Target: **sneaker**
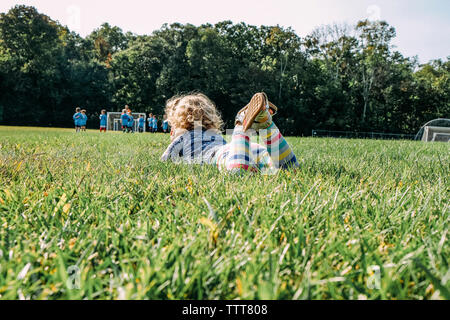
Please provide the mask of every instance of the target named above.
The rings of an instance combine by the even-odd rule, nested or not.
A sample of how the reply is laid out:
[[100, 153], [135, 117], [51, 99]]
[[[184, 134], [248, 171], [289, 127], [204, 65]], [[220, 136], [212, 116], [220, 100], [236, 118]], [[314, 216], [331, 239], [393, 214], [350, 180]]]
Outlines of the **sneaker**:
[[255, 130], [259, 130], [268, 128], [272, 123], [272, 116], [276, 114], [278, 108], [270, 102], [269, 102], [266, 93], [256, 93], [253, 97], [248, 105], [239, 111], [237, 115], [235, 125], [242, 125], [244, 132], [251, 128]]

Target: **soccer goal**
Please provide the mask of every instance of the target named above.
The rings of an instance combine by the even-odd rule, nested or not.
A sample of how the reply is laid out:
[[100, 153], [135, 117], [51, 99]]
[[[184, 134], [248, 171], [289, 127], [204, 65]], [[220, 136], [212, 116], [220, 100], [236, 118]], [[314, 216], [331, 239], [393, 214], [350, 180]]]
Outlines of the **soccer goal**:
[[424, 129], [424, 133], [422, 139], [422, 141], [429, 142], [449, 142], [450, 140], [450, 128], [442, 127], [426, 126]]
[[[108, 112], [107, 115], [107, 130], [110, 131], [122, 131], [122, 127], [121, 120], [122, 113], [120, 112]], [[135, 132], [137, 132], [139, 123], [138, 120], [141, 114], [142, 115], [144, 116], [145, 124], [146, 122], [146, 114], [144, 113], [132, 113], [132, 115], [135, 121], [134, 122], [134, 126], [133, 128]], [[146, 132], [146, 125], [144, 125], [144, 132]]]
[[425, 142], [450, 142], [450, 119], [437, 119], [429, 122], [422, 127], [416, 137], [416, 140], [421, 140]]

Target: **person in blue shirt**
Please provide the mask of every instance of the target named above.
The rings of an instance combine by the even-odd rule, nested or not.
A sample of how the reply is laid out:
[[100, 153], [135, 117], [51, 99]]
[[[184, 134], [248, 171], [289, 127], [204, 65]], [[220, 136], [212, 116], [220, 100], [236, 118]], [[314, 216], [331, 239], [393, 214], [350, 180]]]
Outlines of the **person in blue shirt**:
[[127, 133], [128, 123], [129, 118], [126, 112], [126, 109], [123, 109], [122, 111], [121, 120], [122, 126], [122, 130], [125, 134], [126, 131]]
[[81, 119], [80, 121], [81, 129], [83, 132], [87, 132], [86, 131], [87, 122], [88, 118], [86, 114], [87, 111], [86, 110], [82, 110], [81, 113]]
[[168, 132], [169, 123], [166, 116], [165, 116], [163, 121], [162, 128], [165, 134], [166, 133]]
[[99, 115], [100, 123], [100, 132], [106, 132], [107, 124], [107, 119], [106, 110], [102, 110], [101, 113], [100, 117]]
[[155, 134], [158, 130], [158, 121], [156, 117], [157, 116], [153, 116], [153, 131]]
[[153, 115], [154, 114], [150, 113], [147, 122], [148, 120], [148, 124], [149, 132], [152, 133], [153, 131]]
[[81, 128], [80, 122], [81, 118], [81, 108], [77, 107], [76, 109], [76, 113], [73, 116], [74, 123], [76, 132], [80, 132]]
[[139, 133], [143, 133], [145, 128], [145, 120], [143, 115], [141, 115], [139, 116], [138, 125]]
[[133, 128], [134, 130], [134, 123], [135, 121], [133, 116], [132, 115], [131, 111], [128, 111], [128, 116], [127, 131], [128, 133], [132, 133], [134, 132]]

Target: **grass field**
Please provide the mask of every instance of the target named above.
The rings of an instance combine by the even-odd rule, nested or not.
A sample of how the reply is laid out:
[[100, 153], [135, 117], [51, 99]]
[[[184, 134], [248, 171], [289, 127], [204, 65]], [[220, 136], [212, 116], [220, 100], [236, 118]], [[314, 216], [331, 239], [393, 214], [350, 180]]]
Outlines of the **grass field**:
[[214, 167], [186, 166], [160, 162], [159, 158], [169, 141], [168, 135], [96, 133], [75, 134], [72, 130], [0, 127], [0, 299], [324, 299], [450, 299], [449, 236], [450, 149], [447, 143], [428, 144], [410, 141], [390, 141], [288, 138], [301, 163], [301, 170], [281, 172], [275, 176], [247, 175], [242, 177], [219, 174]]

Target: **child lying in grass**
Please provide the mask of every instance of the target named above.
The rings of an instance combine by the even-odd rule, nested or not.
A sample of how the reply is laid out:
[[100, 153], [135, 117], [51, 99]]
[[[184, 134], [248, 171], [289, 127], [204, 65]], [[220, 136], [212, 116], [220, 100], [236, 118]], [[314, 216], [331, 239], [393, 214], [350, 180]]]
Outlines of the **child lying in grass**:
[[[296, 157], [288, 144], [272, 120], [272, 116], [276, 113], [277, 107], [270, 103], [265, 93], [256, 93], [248, 105], [241, 110], [237, 115], [231, 142], [227, 144], [221, 134], [223, 122], [215, 105], [208, 97], [202, 94], [193, 94], [174, 97], [167, 102], [166, 109], [167, 118], [172, 129], [171, 143], [161, 158], [162, 161], [209, 164], [215, 165], [222, 171], [238, 172], [242, 171], [263, 172], [275, 169], [283, 169], [299, 166]], [[251, 133], [256, 131], [258, 133], [263, 145], [250, 142]]]

